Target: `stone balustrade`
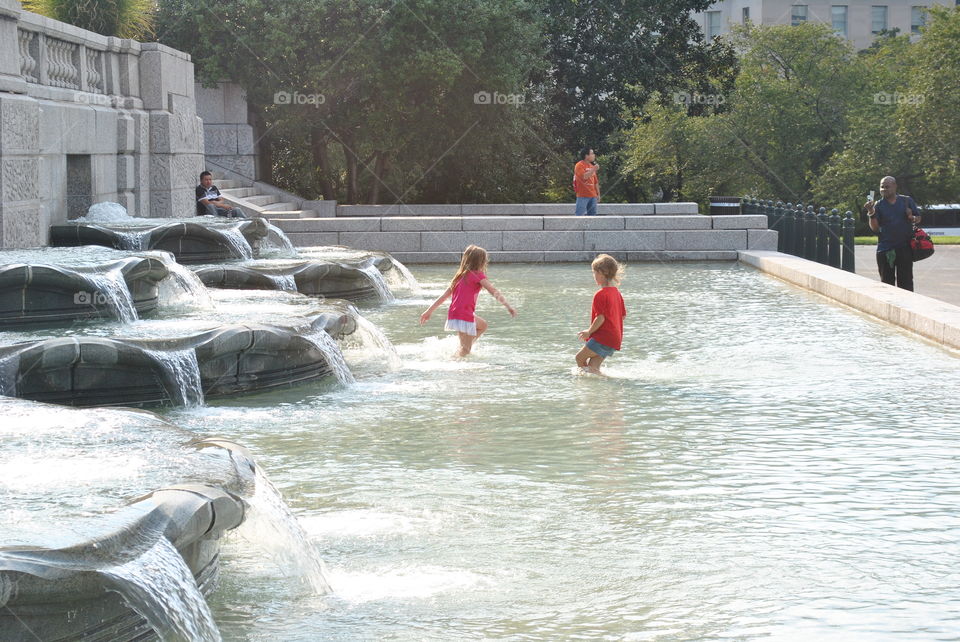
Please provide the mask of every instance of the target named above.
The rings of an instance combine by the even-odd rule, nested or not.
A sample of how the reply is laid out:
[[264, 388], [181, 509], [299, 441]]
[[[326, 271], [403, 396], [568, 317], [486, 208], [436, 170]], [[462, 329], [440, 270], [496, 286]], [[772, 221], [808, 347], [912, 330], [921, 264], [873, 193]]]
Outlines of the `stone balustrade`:
[[104, 201], [120, 202], [131, 215], [158, 218], [191, 216], [194, 209], [194, 189], [203, 165], [203, 126], [196, 114], [193, 66], [188, 55], [163, 45], [104, 36], [22, 10], [18, 0], [0, 0], [0, 248], [46, 246], [48, 227], [84, 214], [91, 204]]

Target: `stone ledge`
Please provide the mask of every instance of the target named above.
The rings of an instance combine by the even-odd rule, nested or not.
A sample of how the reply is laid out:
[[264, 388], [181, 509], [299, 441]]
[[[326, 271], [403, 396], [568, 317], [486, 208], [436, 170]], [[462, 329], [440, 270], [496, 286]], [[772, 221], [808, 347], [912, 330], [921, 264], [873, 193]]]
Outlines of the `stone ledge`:
[[872, 280], [868, 278], [793, 256], [773, 251], [741, 251], [738, 256], [740, 261], [783, 280], [825, 296], [833, 300], [919, 335], [944, 347], [960, 350], [960, 307]]

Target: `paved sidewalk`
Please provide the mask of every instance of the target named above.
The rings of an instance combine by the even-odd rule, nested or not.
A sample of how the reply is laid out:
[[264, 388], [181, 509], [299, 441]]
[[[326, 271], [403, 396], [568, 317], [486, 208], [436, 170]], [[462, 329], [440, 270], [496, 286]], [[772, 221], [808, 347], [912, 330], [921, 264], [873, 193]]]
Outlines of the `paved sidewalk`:
[[[934, 255], [914, 265], [914, 276], [915, 292], [927, 296], [960, 306], [960, 245], [936, 246]], [[879, 277], [876, 261], [876, 245], [866, 246], [858, 245], [855, 249], [855, 264], [857, 274], [879, 281]]]

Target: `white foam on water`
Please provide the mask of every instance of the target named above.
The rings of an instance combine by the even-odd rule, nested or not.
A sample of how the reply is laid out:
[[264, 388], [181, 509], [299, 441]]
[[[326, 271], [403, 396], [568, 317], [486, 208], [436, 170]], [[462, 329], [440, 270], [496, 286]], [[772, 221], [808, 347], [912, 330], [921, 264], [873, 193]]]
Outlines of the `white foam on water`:
[[0, 478], [0, 487], [5, 487], [13, 491], [27, 491], [39, 488], [55, 490], [60, 487], [87, 483], [100, 480], [135, 479], [148, 462], [142, 457], [127, 454], [121, 461], [116, 459], [72, 454], [58, 455], [45, 451], [41, 456], [16, 455], [6, 460], [0, 458], [0, 470], [4, 471]]
[[439, 531], [441, 527], [441, 516], [430, 511], [422, 511], [418, 514], [412, 515], [385, 512], [369, 509], [357, 509], [329, 512], [300, 519], [304, 527], [311, 536], [365, 538], [372, 538], [387, 535], [408, 535], [416, 533], [433, 532]]
[[234, 532], [239, 536], [255, 544], [270, 556], [284, 575], [294, 578], [303, 586], [310, 589], [312, 593], [322, 595], [331, 592], [331, 586], [324, 563], [310, 541], [307, 534], [278, 491], [259, 467], [256, 467], [254, 495], [248, 499], [250, 509], [243, 523]]
[[338, 344], [326, 331], [322, 330], [308, 332], [302, 336], [315, 345], [320, 352], [323, 353], [328, 363], [337, 379], [341, 384], [346, 385], [356, 381], [346, 362]]
[[183, 350], [145, 350], [161, 367], [167, 374], [166, 380], [175, 386], [175, 390], [168, 390], [176, 403], [184, 406], [191, 407], [203, 405], [204, 398], [198, 361], [195, 350], [191, 348]]
[[100, 223], [122, 222], [128, 221], [132, 218], [124, 207], [118, 203], [112, 202], [102, 202], [91, 205], [85, 215], [74, 220], [81, 222]]
[[368, 571], [348, 571], [336, 569], [331, 570], [331, 578], [336, 589], [335, 595], [350, 602], [361, 603], [374, 601], [427, 599], [441, 594], [479, 588], [492, 583], [485, 577], [469, 571], [433, 566], [416, 567], [382, 568]]
[[124, 564], [105, 568], [99, 571], [113, 584], [113, 589], [121, 595], [130, 607], [145, 618], [161, 639], [165, 641], [218, 642], [222, 639], [206, 602], [199, 590], [192, 574], [181, 556], [171, 543], [161, 535], [153, 546], [138, 557]]

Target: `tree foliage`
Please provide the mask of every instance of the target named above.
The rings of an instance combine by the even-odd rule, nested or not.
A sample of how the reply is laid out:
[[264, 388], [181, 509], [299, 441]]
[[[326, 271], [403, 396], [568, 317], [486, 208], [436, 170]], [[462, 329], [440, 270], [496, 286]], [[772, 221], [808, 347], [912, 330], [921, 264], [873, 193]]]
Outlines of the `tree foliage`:
[[26, 10], [104, 35], [142, 40], [153, 35], [156, 6], [154, 0], [23, 0], [22, 5]]
[[624, 156], [626, 169], [638, 183], [658, 186], [675, 197], [705, 202], [709, 195], [752, 194], [762, 198], [810, 202], [857, 211], [883, 175], [896, 175], [901, 192], [913, 194], [921, 203], [957, 201], [960, 130], [955, 116], [960, 106], [960, 54], [954, 44], [960, 36], [960, 9], [933, 9], [929, 25], [918, 42], [892, 32], [882, 36], [868, 49], [858, 52], [824, 25], [758, 27], [750, 25], [736, 31], [730, 40], [737, 50], [739, 71], [730, 91], [722, 95], [722, 109], [695, 110], [670, 107], [659, 96], [651, 100], [629, 128]]

